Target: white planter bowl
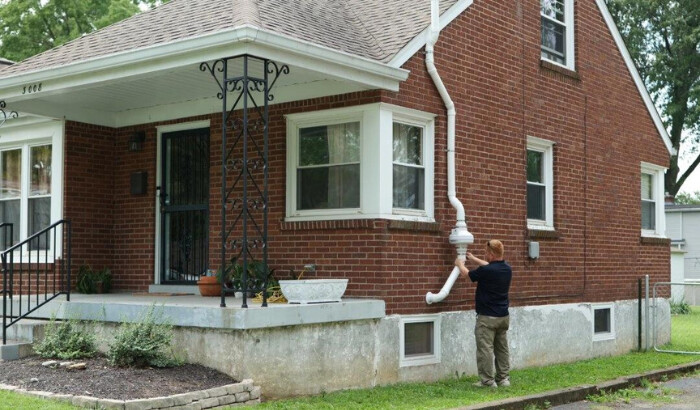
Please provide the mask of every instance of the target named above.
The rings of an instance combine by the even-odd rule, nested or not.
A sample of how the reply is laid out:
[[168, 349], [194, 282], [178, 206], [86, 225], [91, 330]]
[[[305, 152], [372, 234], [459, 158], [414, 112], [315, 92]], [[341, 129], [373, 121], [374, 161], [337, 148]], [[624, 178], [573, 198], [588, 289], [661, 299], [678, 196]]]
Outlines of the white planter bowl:
[[309, 279], [307, 280], [280, 280], [279, 282], [282, 292], [289, 303], [297, 303], [301, 304], [335, 302], [339, 302], [347, 287], [348, 279]]

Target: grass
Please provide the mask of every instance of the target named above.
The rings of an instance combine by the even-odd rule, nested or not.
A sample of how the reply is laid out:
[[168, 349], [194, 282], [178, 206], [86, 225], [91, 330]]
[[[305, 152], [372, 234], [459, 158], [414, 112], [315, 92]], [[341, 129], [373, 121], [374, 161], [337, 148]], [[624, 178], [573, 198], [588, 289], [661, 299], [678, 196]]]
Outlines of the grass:
[[[434, 383], [404, 383], [370, 389], [347, 390], [312, 397], [266, 402], [257, 408], [269, 409], [443, 409], [538, 393], [585, 384], [593, 384], [625, 376], [700, 360], [700, 355], [667, 354], [651, 351], [644, 353], [631, 353], [621, 356], [607, 357], [537, 368], [514, 370], [511, 374], [512, 387], [491, 390], [472, 386], [476, 376], [449, 379]], [[692, 315], [674, 315], [672, 319], [672, 344], [665, 348], [676, 349], [688, 347], [695, 351], [700, 351], [700, 335], [692, 332], [700, 332], [700, 308], [694, 306]], [[70, 405], [23, 396], [15, 393], [0, 391], [0, 409], [73, 409]], [[599, 400], [623, 400], [635, 398], [638, 393], [624, 391], [617, 396], [611, 393]]]
[[69, 410], [76, 409], [71, 405], [56, 401], [41, 399], [27, 396], [12, 392], [0, 390], [0, 409], [4, 410], [7, 409], [21, 409], [44, 410]]
[[660, 387], [657, 383], [652, 383], [643, 378], [640, 388], [636, 389], [623, 389], [613, 392], [607, 392], [603, 391], [600, 395], [588, 396], [586, 400], [596, 403], [624, 403], [629, 404], [634, 400], [656, 403], [668, 403], [674, 400], [672, 394], [679, 393], [676, 390], [665, 387]]
[[700, 306], [691, 306], [689, 314], [676, 314], [672, 315], [672, 325], [671, 344], [660, 347], [665, 350], [673, 350], [693, 352], [700, 352]]
[[532, 394], [585, 384], [593, 384], [627, 375], [635, 374], [698, 360], [700, 356], [648, 352], [646, 353], [632, 353], [621, 356], [600, 358], [572, 363], [536, 368], [516, 370], [511, 373], [512, 387], [491, 390], [471, 386], [476, 376], [449, 380], [429, 384], [421, 383], [408, 383], [370, 389], [344, 391], [312, 397], [266, 402], [258, 407], [264, 409], [443, 409]]

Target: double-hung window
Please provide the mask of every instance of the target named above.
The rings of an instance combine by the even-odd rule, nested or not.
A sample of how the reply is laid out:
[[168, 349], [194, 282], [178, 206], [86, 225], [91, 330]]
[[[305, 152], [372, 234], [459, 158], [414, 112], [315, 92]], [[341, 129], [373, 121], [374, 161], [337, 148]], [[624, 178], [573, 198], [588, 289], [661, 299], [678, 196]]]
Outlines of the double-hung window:
[[299, 128], [299, 160], [297, 170], [297, 210], [343, 209], [359, 208], [360, 204], [360, 121]]
[[528, 227], [532, 229], [554, 229], [553, 216], [553, 142], [533, 137], [528, 137], [527, 150], [527, 215]]
[[656, 236], [663, 237], [665, 229], [665, 217], [663, 205], [664, 168], [659, 166], [647, 163], [641, 163], [641, 232], [642, 236]]
[[541, 0], [541, 58], [561, 65], [571, 70], [575, 70], [574, 59], [574, 23], [573, 0]]
[[423, 139], [424, 127], [406, 124], [399, 122], [393, 122], [393, 129], [392, 147], [393, 159], [393, 207], [397, 209], [425, 211], [425, 171], [423, 147]]
[[[4, 129], [0, 141], [0, 222], [11, 223], [13, 227], [13, 236], [11, 241], [6, 241], [4, 237], [0, 238], [0, 246], [5, 249], [14, 244], [49, 226], [51, 222], [60, 219], [61, 206], [60, 191], [60, 167], [56, 168], [56, 163], [62, 161], [62, 126], [54, 122], [38, 124]], [[46, 236], [42, 236], [29, 243], [28, 250], [46, 250], [52, 247]]]
[[378, 103], [352, 107], [287, 115], [287, 220], [315, 220], [379, 218], [433, 222], [433, 201], [434, 115], [389, 104]]

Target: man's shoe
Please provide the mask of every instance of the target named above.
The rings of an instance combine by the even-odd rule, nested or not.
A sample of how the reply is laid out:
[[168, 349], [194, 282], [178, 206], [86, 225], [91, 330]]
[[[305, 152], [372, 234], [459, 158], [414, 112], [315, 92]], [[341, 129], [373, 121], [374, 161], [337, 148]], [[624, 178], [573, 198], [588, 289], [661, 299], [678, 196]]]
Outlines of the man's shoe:
[[496, 383], [492, 381], [491, 383], [483, 383], [480, 381], [478, 381], [474, 383], [473, 386], [478, 387], [492, 388], [496, 388], [498, 387]]
[[511, 385], [511, 384], [508, 378], [507, 378], [497, 382], [497, 383], [499, 387], [510, 387]]

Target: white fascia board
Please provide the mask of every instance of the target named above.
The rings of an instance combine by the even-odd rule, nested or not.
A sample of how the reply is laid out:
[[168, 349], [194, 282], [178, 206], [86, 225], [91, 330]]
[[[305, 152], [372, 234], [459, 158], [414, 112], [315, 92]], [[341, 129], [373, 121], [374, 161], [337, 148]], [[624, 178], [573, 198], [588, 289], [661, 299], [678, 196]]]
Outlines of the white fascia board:
[[604, 0], [595, 0], [607, 25], [623, 58], [643, 100], [656, 127], [665, 144], [670, 155], [676, 155], [677, 153], [673, 147], [668, 133], [652, 100], [640, 75], [619, 32], [615, 23], [607, 7]]
[[[340, 78], [346, 78], [373, 87], [397, 91], [400, 83], [408, 78], [408, 71], [365, 58], [289, 37], [265, 31], [246, 25], [229, 30], [183, 40], [81, 61], [63, 66], [0, 78], [0, 94], [6, 100], [18, 101], [62, 91], [70, 88], [81, 87], [118, 81], [123, 78], [137, 76], [247, 53], [268, 58], [276, 58], [279, 62], [305, 68]], [[22, 94], [23, 85], [42, 83], [42, 91], [34, 94]], [[274, 56], [259, 53], [274, 50]]]
[[[402, 66], [414, 55], [421, 49], [425, 47], [430, 29], [429, 24], [421, 33], [416, 36], [393, 57], [388, 63], [389, 66], [398, 68]], [[442, 30], [450, 23], [470, 6], [471, 6], [474, 0], [460, 0], [442, 14], [439, 19], [439, 29]]]

